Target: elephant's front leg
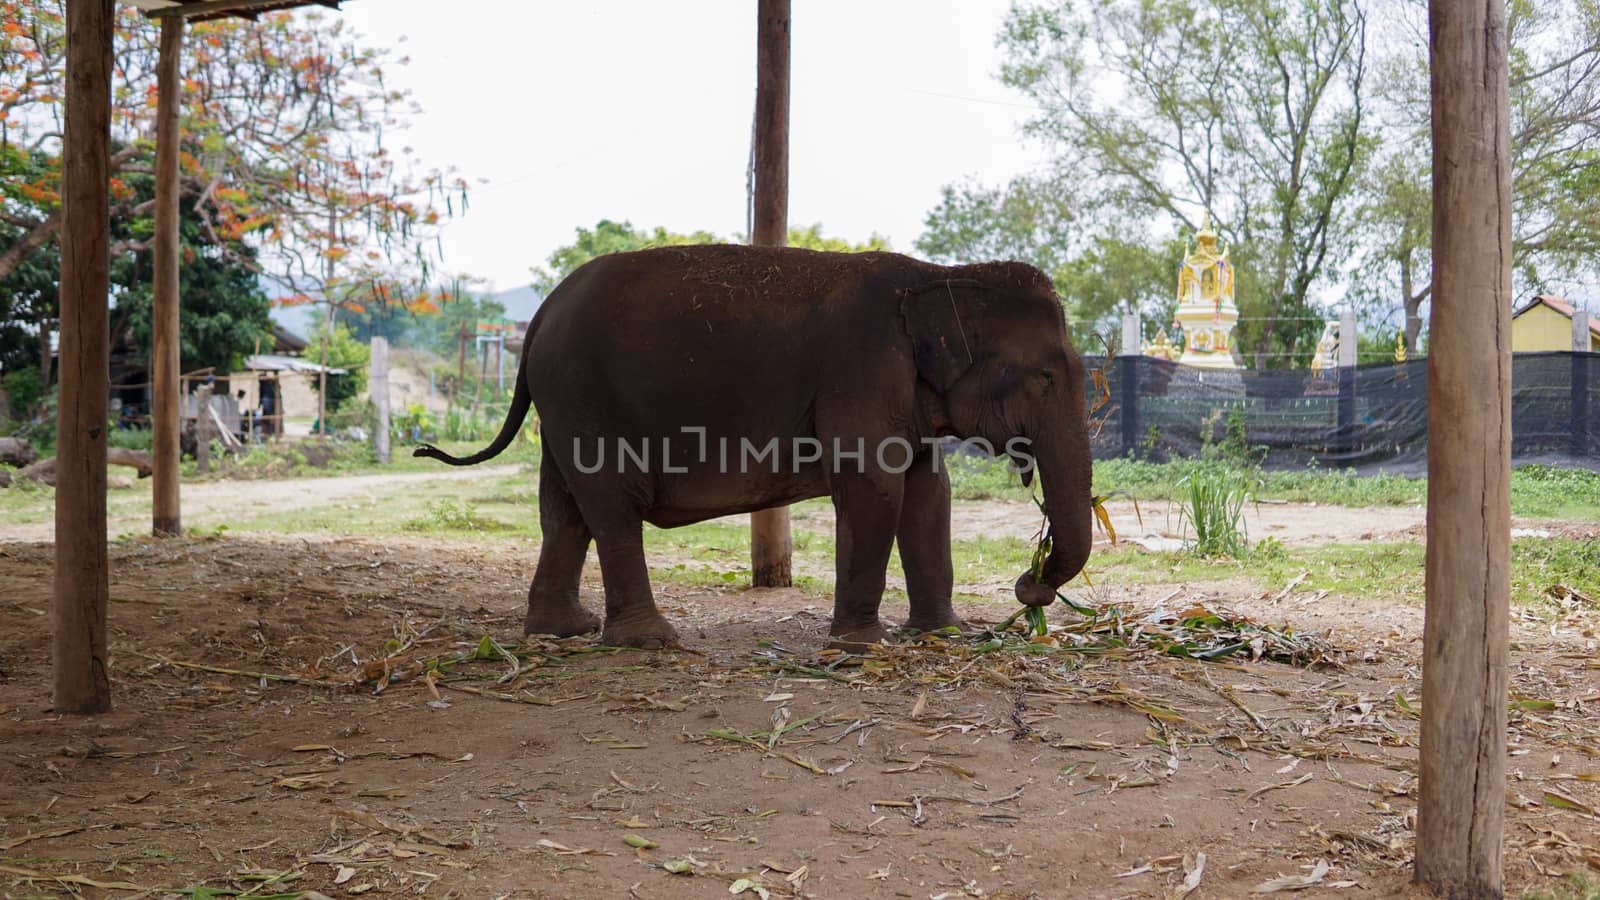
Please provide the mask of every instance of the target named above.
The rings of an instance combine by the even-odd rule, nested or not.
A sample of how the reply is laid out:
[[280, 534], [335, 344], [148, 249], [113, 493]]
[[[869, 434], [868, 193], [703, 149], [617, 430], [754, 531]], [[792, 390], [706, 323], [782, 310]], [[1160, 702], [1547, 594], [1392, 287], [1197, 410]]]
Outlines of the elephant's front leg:
[[547, 452], [541, 464], [539, 499], [542, 540], [537, 567], [529, 592], [525, 634], [547, 634], [563, 637], [595, 631], [600, 627], [599, 619], [584, 609], [579, 602], [579, 590], [582, 570], [591, 538], [591, 534], [553, 458]]
[[925, 632], [963, 624], [952, 607], [953, 577], [951, 550], [951, 490], [941, 448], [934, 447], [916, 459], [905, 475], [904, 496], [898, 524], [897, 539], [909, 597], [910, 613], [906, 626]]
[[884, 588], [886, 569], [900, 515], [902, 485], [900, 476], [881, 473], [835, 475], [833, 497], [836, 513], [836, 589], [830, 646], [845, 649], [860, 649], [863, 644], [887, 641], [890, 633], [878, 616]]

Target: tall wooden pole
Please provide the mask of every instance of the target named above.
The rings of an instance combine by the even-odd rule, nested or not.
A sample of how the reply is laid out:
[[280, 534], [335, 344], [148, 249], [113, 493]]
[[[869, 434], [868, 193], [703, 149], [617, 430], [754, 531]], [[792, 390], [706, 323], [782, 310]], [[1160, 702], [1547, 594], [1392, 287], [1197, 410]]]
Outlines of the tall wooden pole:
[[62, 156], [62, 226], [60, 240], [60, 361], [57, 439], [56, 536], [53, 625], [53, 709], [65, 713], [99, 713], [111, 708], [105, 633], [108, 601], [106, 490], [109, 360], [108, 328], [109, 166], [110, 85], [113, 60], [114, 0], [67, 0], [66, 106]]
[[[751, 241], [756, 246], [785, 246], [787, 237], [790, 16], [790, 0], [758, 0], [757, 88], [754, 133], [754, 218]], [[786, 587], [791, 585], [792, 540], [788, 508], [782, 507], [755, 512], [751, 517], [752, 582], [757, 587]]]
[[1430, 0], [1430, 41], [1433, 138], [1433, 283], [1430, 328], [1433, 350], [1428, 357], [1428, 488], [1425, 613], [1416, 881], [1447, 897], [1502, 897], [1502, 847], [1507, 716], [1510, 509], [1511, 255], [1507, 29], [1504, 0]]
[[152, 464], [152, 532], [157, 536], [181, 535], [180, 494], [180, 389], [179, 204], [178, 165], [180, 79], [179, 75], [184, 19], [172, 15], [161, 20], [158, 72], [156, 171], [152, 344]]

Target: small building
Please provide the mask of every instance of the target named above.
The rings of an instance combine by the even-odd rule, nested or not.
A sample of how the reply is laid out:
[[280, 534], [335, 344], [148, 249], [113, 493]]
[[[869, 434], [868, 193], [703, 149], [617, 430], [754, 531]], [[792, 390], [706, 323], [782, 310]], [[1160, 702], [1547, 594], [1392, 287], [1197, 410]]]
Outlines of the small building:
[[[242, 409], [251, 411], [258, 417], [267, 421], [266, 433], [306, 433], [308, 425], [286, 423], [284, 419], [313, 420], [319, 411], [316, 387], [322, 366], [302, 357], [308, 346], [306, 341], [281, 327], [275, 327], [272, 352], [252, 354], [245, 360], [243, 369], [228, 376], [227, 389], [231, 391]], [[346, 370], [329, 367], [328, 375], [342, 375]]]
[[[1575, 311], [1575, 305], [1565, 298], [1540, 294], [1512, 313], [1512, 352], [1570, 351], [1573, 347], [1572, 334], [1572, 321]], [[1600, 318], [1588, 316], [1588, 351], [1600, 353]]]

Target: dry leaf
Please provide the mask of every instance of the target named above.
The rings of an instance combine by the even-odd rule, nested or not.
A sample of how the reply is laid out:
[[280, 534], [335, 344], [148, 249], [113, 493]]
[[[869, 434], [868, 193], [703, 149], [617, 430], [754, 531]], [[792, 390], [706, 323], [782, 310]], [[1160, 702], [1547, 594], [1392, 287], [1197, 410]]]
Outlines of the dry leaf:
[[1319, 884], [1331, 868], [1325, 860], [1319, 860], [1311, 873], [1304, 875], [1285, 875], [1265, 882], [1252, 889], [1251, 893], [1269, 893], [1299, 890]]
[[1181, 885], [1168, 894], [1168, 900], [1181, 900], [1196, 889], [1202, 880], [1206, 863], [1206, 853], [1199, 852], [1192, 856], [1185, 855], [1184, 862], [1185, 877]]

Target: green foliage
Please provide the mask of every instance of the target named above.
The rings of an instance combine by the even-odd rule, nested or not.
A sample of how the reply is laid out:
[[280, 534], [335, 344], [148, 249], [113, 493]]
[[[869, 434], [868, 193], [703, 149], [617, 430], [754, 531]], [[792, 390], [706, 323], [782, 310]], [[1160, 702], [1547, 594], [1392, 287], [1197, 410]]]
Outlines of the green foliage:
[[1174, 500], [1179, 506], [1182, 535], [1192, 551], [1201, 557], [1243, 559], [1249, 555], [1248, 533], [1243, 509], [1250, 500], [1254, 484], [1253, 471], [1218, 465], [1207, 465], [1195, 469], [1178, 483], [1179, 494]]
[[[304, 354], [309, 361], [320, 363], [326, 346], [328, 367], [346, 370], [344, 374], [327, 376], [328, 393], [327, 404], [330, 411], [342, 409], [362, 391], [366, 385], [370, 360], [370, 347], [356, 340], [349, 329], [342, 324], [336, 324], [330, 341], [326, 328], [318, 329]], [[314, 390], [320, 387], [318, 380], [313, 379], [311, 383]]]
[[413, 432], [421, 439], [428, 439], [434, 434], [435, 426], [432, 416], [422, 404], [409, 404], [401, 413], [391, 416], [391, 436], [394, 441], [400, 443], [409, 443], [413, 441]]
[[939, 204], [926, 216], [923, 233], [916, 239], [915, 249], [932, 261], [948, 264], [973, 263], [994, 260], [1015, 260], [1028, 262], [1051, 274], [1066, 265], [1077, 225], [1074, 194], [1069, 186], [1045, 177], [1020, 177], [1001, 188], [988, 187], [971, 180], [943, 187]]
[[1543, 597], [1562, 597], [1570, 590], [1591, 597], [1600, 596], [1600, 541], [1534, 537], [1512, 540], [1512, 595], [1520, 601], [1530, 601]]
[[886, 252], [892, 250], [887, 239], [874, 232], [865, 242], [857, 244], [841, 238], [825, 236], [822, 232], [822, 227], [819, 222], [806, 227], [791, 227], [787, 234], [787, 245], [791, 247], [830, 252]]
[[[40, 345], [38, 328], [41, 323], [51, 332], [57, 328], [59, 249], [51, 240], [22, 260], [16, 270], [0, 278], [0, 374], [40, 365]], [[51, 178], [60, 168], [55, 158], [39, 151], [31, 151], [16, 143], [0, 141], [0, 214], [0, 244], [0, 248], [10, 249], [22, 241], [27, 230], [16, 223], [43, 219], [49, 212], [49, 202], [34, 185]]]
[[1600, 473], [1578, 468], [1564, 468], [1541, 465], [1518, 466], [1512, 471], [1511, 490], [1512, 511], [1518, 515], [1544, 517], [1565, 517], [1593, 519], [1595, 509], [1600, 509]]
[[951, 484], [953, 498], [964, 500], [981, 500], [993, 498], [1016, 498], [1027, 494], [1018, 474], [1011, 471], [1009, 460], [961, 454], [946, 455], [945, 463]]
[[446, 411], [444, 418], [439, 424], [439, 436], [441, 440], [476, 442], [486, 441], [497, 433], [504, 417], [498, 417], [488, 410], [475, 410], [465, 407], [451, 406]]
[[470, 502], [446, 499], [429, 502], [425, 515], [407, 521], [404, 525], [405, 530], [424, 532], [471, 532], [504, 531], [514, 527], [498, 520], [480, 515], [476, 505]]
[[653, 247], [711, 243], [719, 242], [717, 236], [709, 232], [699, 231], [687, 234], [672, 233], [660, 226], [648, 231], [635, 229], [630, 222], [602, 219], [591, 229], [579, 227], [576, 231], [576, 238], [573, 243], [559, 248], [551, 254], [546, 263], [547, 268], [534, 268], [534, 286], [536, 292], [546, 296], [564, 279], [583, 264], [599, 256]]
[[479, 323], [497, 323], [506, 321], [507, 311], [503, 304], [488, 298], [467, 294], [441, 303], [439, 314], [414, 319], [413, 333], [417, 343], [437, 353], [450, 362], [435, 367], [442, 384], [453, 385], [458, 375], [457, 366], [461, 336], [465, 333], [467, 340], [468, 362], [466, 376], [469, 381], [476, 377], [476, 366], [472, 365], [475, 348], [473, 342]]
[[930, 254], [981, 253], [1029, 260], [1053, 273], [1077, 320], [1096, 321], [1120, 306], [1138, 304], [1157, 328], [1165, 326], [1181, 246], [1212, 211], [1238, 270], [1237, 300], [1248, 317], [1237, 333], [1241, 348], [1283, 363], [1316, 337], [1315, 324], [1297, 320], [1315, 312], [1312, 298], [1330, 276], [1351, 210], [1356, 180], [1372, 151], [1372, 126], [1357, 100], [1365, 94], [1366, 26], [1353, 5], [1291, 0], [1224, 0], [1198, 5], [1186, 0], [1104, 0], [1092, 4], [1042, 1], [1013, 4], [997, 41], [1006, 55], [1001, 80], [1026, 94], [1041, 110], [1026, 127], [1055, 153], [1048, 173], [1017, 180], [1000, 190], [965, 185], [947, 190], [917, 247]]
[[153, 441], [153, 432], [147, 428], [118, 428], [114, 422], [109, 429], [107, 435], [109, 447], [136, 450], [148, 451], [152, 449]]
[[[1426, 501], [1426, 480], [1390, 474], [1361, 475], [1355, 469], [1328, 469], [1309, 468], [1301, 470], [1264, 470], [1257, 473], [1258, 481], [1252, 493], [1256, 498], [1354, 507], [1417, 504]], [[1116, 458], [1095, 461], [1094, 485], [1098, 493], [1120, 492], [1139, 500], [1175, 499], [1182, 493], [1181, 482], [1194, 471], [1207, 463], [1201, 460], [1178, 460], [1162, 463]]]
[[[259, 282], [255, 251], [241, 241], [223, 245], [208, 237], [191, 195], [180, 198], [179, 334], [182, 371], [213, 365], [221, 375], [238, 369], [258, 345], [272, 343], [271, 303]], [[113, 257], [111, 279], [118, 289], [113, 322], [120, 324], [129, 347], [150, 348], [152, 333], [154, 261], [151, 246], [154, 230], [154, 218], [119, 218], [112, 223], [112, 239], [129, 242], [140, 249]], [[132, 174], [123, 179], [138, 201], [153, 199], [153, 177]]]
[[34, 416], [45, 396], [38, 367], [30, 367], [8, 371], [0, 378], [7, 394], [12, 416], [19, 421], [26, 421]]
[[[533, 289], [542, 295], [548, 295], [561, 281], [586, 262], [603, 255], [656, 247], [730, 242], [711, 232], [676, 233], [659, 226], [651, 230], [636, 229], [630, 222], [601, 219], [593, 229], [578, 227], [575, 241], [556, 250], [548, 259], [545, 267], [534, 267]], [[835, 252], [886, 251], [890, 249], [886, 239], [874, 233], [866, 242], [857, 244], [822, 234], [822, 225], [818, 223], [804, 228], [791, 228], [787, 234], [788, 246]], [[743, 242], [736, 237], [731, 242]]]
[[1029, 262], [1052, 276], [1079, 344], [1092, 340], [1092, 333], [1115, 333], [1114, 313], [1136, 309], [1144, 317], [1146, 332], [1170, 326], [1175, 300], [1175, 273], [1185, 250], [1178, 240], [1139, 242], [1119, 233], [1099, 233], [1079, 220], [1073, 184], [1059, 178], [1019, 177], [1003, 188], [989, 188], [971, 181], [944, 187], [940, 203], [928, 215], [914, 247], [931, 260], [951, 265], [1003, 259]]

